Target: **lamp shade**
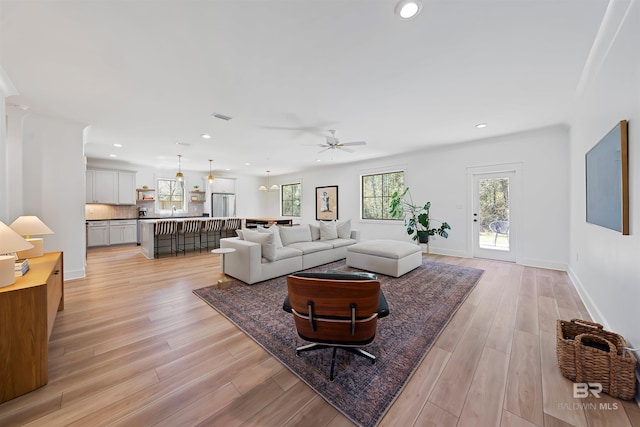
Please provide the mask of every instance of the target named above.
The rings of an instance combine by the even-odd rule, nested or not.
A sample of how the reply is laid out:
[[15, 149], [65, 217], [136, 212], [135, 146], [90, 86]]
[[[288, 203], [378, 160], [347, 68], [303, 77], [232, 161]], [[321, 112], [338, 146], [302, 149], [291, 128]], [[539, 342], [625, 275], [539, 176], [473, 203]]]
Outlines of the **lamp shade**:
[[54, 232], [46, 225], [36, 216], [20, 216], [10, 225], [11, 229], [17, 233], [24, 236], [53, 234]]
[[33, 248], [33, 245], [27, 241], [23, 238], [17, 233], [4, 223], [0, 221], [0, 254], [12, 253], [29, 249]]
[[[5, 224], [0, 221], [0, 288], [15, 283], [15, 274], [14, 270], [15, 260], [15, 255], [13, 255], [16, 252], [33, 248], [33, 245], [27, 241]], [[2, 254], [11, 254], [11, 255], [1, 255]]]

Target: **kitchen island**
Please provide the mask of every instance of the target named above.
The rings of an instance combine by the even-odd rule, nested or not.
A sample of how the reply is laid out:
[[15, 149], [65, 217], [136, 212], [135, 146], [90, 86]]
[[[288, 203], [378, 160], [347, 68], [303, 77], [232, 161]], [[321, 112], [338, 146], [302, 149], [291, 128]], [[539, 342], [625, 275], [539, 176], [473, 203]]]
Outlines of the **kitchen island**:
[[[155, 225], [158, 221], [173, 220], [178, 223], [178, 231], [180, 228], [180, 223], [186, 220], [190, 220], [195, 219], [203, 222], [212, 219], [220, 219], [225, 220], [229, 218], [194, 217], [161, 217], [163, 218], [144, 219], [139, 220], [140, 229], [141, 251], [144, 256], [149, 259], [154, 259], [155, 251], [155, 234], [154, 236]], [[170, 253], [167, 247], [165, 251], [160, 251], [160, 253]], [[242, 220], [240, 224], [244, 224], [244, 220]]]

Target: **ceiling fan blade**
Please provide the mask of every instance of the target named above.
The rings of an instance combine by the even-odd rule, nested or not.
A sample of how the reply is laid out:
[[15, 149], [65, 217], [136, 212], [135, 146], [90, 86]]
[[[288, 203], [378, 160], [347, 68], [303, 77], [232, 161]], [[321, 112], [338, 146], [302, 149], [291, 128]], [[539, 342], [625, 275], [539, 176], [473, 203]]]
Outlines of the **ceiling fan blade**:
[[318, 154], [322, 153], [331, 149], [330, 146], [329, 148], [325, 148], [325, 149], [318, 152], [317, 154]]
[[348, 148], [344, 147], [344, 144], [339, 144], [341, 145], [337, 145], [336, 147], [344, 151], [349, 153], [353, 153], [355, 151]]
[[366, 142], [364, 141], [355, 141], [353, 142], [349, 142], [343, 143], [340, 145], [347, 146], [353, 146], [366, 145]]

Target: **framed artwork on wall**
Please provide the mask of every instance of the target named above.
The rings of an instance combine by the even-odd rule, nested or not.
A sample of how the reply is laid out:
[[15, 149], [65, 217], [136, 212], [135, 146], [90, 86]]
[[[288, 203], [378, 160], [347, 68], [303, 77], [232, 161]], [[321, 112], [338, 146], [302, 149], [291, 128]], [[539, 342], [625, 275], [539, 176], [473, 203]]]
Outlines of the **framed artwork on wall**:
[[629, 235], [629, 182], [628, 159], [628, 129], [626, 120], [622, 120], [585, 155], [586, 181], [586, 218], [587, 222], [620, 232], [624, 235]]
[[326, 186], [324, 187], [316, 187], [316, 220], [338, 220], [338, 186]]

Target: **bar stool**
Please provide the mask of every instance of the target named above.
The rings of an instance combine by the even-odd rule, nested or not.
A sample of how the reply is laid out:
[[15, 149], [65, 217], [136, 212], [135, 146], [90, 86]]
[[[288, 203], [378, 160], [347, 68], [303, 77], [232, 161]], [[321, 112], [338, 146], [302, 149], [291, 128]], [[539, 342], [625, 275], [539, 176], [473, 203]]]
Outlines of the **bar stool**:
[[186, 255], [186, 241], [187, 235], [191, 235], [193, 239], [193, 250], [195, 251], [196, 244], [195, 240], [195, 236], [198, 235], [200, 239], [200, 253], [201, 251], [201, 233], [200, 235], [201, 223], [202, 221], [198, 219], [191, 219], [182, 221], [178, 230], [177, 243], [177, 247], [176, 254], [180, 249], [179, 236], [182, 235], [183, 239], [183, 243], [182, 248], [183, 254]]
[[224, 220], [224, 224], [222, 230], [224, 233], [226, 238], [230, 236], [235, 237], [235, 230], [240, 229], [241, 227], [242, 222], [241, 218], [227, 218]]
[[[209, 248], [209, 238], [212, 233], [214, 239], [213, 243], [213, 247], [215, 248], [219, 247], [219, 240], [224, 223], [224, 219], [218, 218], [210, 219], [203, 221], [201, 232], [201, 241], [202, 239], [202, 234], [204, 234], [206, 238], [206, 245], [207, 251]], [[218, 236], [218, 243], [216, 243], [216, 236]]]
[[[160, 220], [155, 223], [154, 228], [154, 258], [159, 258], [160, 252], [160, 247], [159, 243], [162, 241], [166, 241], [166, 238], [168, 235], [170, 244], [169, 247], [169, 254], [173, 253], [173, 242], [174, 236], [176, 239], [176, 256], [177, 254], [177, 237], [176, 233], [177, 229], [177, 221], [173, 220]], [[165, 244], [164, 248], [168, 247]]]

